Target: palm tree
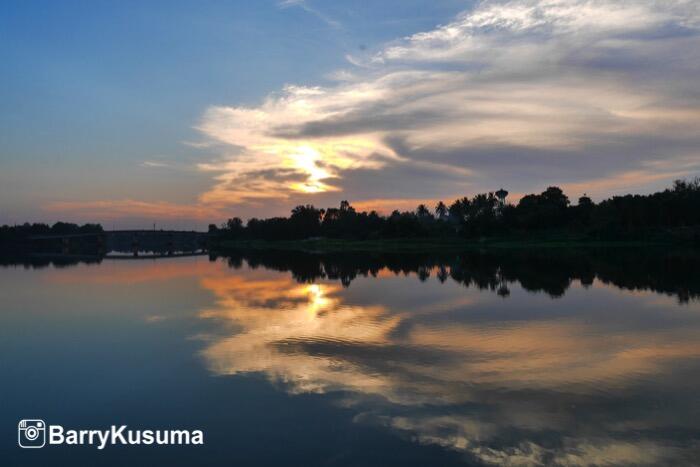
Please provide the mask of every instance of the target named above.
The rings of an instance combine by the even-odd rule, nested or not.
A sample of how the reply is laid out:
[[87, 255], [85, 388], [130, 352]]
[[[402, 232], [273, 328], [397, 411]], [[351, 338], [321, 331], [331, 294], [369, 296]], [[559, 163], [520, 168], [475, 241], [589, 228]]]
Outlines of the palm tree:
[[425, 204], [421, 204], [416, 208], [416, 213], [419, 218], [425, 218], [430, 216], [430, 212], [426, 205]]
[[440, 220], [444, 220], [447, 216], [448, 210], [445, 204], [441, 201], [439, 201], [436, 206], [435, 208], [435, 212], [438, 217]]

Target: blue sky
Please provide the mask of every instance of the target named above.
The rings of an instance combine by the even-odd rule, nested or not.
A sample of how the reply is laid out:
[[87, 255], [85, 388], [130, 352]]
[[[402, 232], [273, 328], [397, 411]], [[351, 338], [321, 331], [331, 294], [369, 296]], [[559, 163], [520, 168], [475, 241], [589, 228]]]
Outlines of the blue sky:
[[698, 174], [698, 142], [691, 132], [698, 119], [698, 49], [698, 6], [686, 0], [652, 2], [528, 0], [497, 2], [391, 0], [382, 2], [292, 0], [221, 2], [5, 2], [0, 9], [0, 107], [0, 223], [28, 220], [93, 220], [123, 226], [156, 221], [169, 226], [199, 226], [228, 216], [278, 215], [301, 201], [330, 206], [345, 198], [371, 208], [399, 207], [506, 186], [514, 193], [542, 190], [548, 183], [560, 183], [579, 195], [587, 185], [595, 196], [657, 189], [677, 177]]

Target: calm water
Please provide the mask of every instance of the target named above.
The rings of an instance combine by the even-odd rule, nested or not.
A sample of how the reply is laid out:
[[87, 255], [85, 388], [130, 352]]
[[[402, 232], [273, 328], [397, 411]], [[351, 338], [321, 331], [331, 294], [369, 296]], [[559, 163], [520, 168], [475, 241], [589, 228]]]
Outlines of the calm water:
[[[606, 252], [474, 254], [451, 257], [335, 255], [326, 257], [275, 253], [243, 253], [227, 258], [192, 257], [151, 260], [106, 260], [88, 263], [42, 259], [0, 266], [1, 465], [340, 465], [679, 465], [700, 463], [700, 282], [697, 253]], [[152, 429], [184, 428], [204, 430], [205, 446], [108, 446], [103, 452], [88, 446], [50, 446], [33, 451], [17, 448], [17, 421], [23, 418], [38, 418], [69, 428], [107, 428], [113, 424]]]

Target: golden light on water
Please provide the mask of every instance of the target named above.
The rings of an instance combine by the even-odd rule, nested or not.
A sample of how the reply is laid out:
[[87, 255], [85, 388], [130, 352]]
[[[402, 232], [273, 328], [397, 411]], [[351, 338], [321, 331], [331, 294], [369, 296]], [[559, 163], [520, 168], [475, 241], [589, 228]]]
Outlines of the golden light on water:
[[317, 284], [312, 284], [307, 287], [309, 302], [308, 311], [311, 316], [316, 316], [319, 311], [325, 309], [330, 305], [331, 301], [330, 299], [324, 296], [324, 291], [321, 285]]
[[[679, 330], [673, 336], [654, 333], [647, 338], [654, 344], [640, 345], [639, 333], [611, 337], [590, 324], [572, 320], [558, 320], [512, 325], [487, 326], [466, 322], [423, 324], [420, 317], [444, 312], [455, 306], [472, 306], [494, 297], [468, 293], [468, 301], [433, 303], [424, 310], [419, 307], [409, 311], [389, 308], [384, 301], [360, 305], [348, 301], [343, 288], [335, 283], [300, 284], [285, 274], [269, 274], [255, 278], [237, 273], [209, 277], [201, 283], [217, 296], [217, 305], [202, 311], [201, 316], [235, 324], [237, 333], [211, 341], [203, 353], [212, 371], [217, 374], [265, 372], [271, 380], [286, 381], [291, 392], [323, 392], [337, 389], [350, 390], [360, 394], [379, 394], [386, 399], [406, 403], [408, 392], [410, 401], [462, 402], [471, 396], [463, 391], [465, 384], [481, 384], [495, 387], [560, 389], [574, 385], [582, 394], [592, 390], [591, 382], [604, 382], [611, 388], [624, 387], [637, 377], [659, 374], [670, 360], [700, 356], [700, 348], [691, 334]], [[436, 352], [454, 356], [438, 363], [431, 360], [411, 360], [409, 351], [404, 359], [395, 360], [393, 370], [386, 374], [367, 373], [348, 351], [354, 349], [411, 349], [429, 354]], [[307, 352], [307, 346], [324, 345], [336, 351], [322, 356]]]
[[[523, 442], [501, 451], [483, 448], [506, 432], [567, 432], [573, 418], [584, 410], [610, 409], [609, 397], [631, 393], [650, 383], [672, 388], [674, 369], [698, 360], [700, 353], [695, 327], [681, 325], [699, 312], [695, 302], [680, 308], [672, 298], [647, 290], [632, 292], [595, 280], [586, 291], [590, 302], [579, 303], [580, 285], [571, 283], [569, 294], [556, 300], [523, 292], [517, 283], [510, 284], [514, 295], [507, 301], [490, 291], [452, 281], [436, 282], [436, 268], [430, 269], [431, 279], [419, 282], [415, 274], [380, 268], [374, 278], [357, 277], [349, 288], [325, 277], [309, 284], [285, 271], [246, 267], [232, 268], [225, 262], [170, 262], [158, 268], [149, 264], [121, 262], [96, 274], [94, 268], [49, 269], [42, 276], [48, 289], [71, 289], [87, 281], [99, 289], [181, 290], [189, 279], [208, 292], [197, 315], [212, 322], [211, 330], [192, 336], [203, 341], [201, 355], [213, 375], [259, 374], [291, 394], [327, 394], [357, 413], [357, 422], [376, 423], [425, 443], [446, 447], [497, 464], [529, 454], [537, 461], [557, 456], [561, 465], [588, 465], [587, 459], [604, 459], [599, 465], [659, 464], [668, 454], [663, 441], [632, 438], [620, 441], [617, 434], [677, 428], [678, 420], [669, 421], [645, 406], [632, 415], [613, 413], [595, 421], [596, 438], [592, 440], [585, 434], [569, 438], [564, 448], [543, 446], [526, 434]], [[657, 321], [674, 308], [676, 324], [657, 328], [637, 325], [637, 319]], [[178, 314], [150, 313], [138, 316], [150, 326], [178, 318]], [[612, 302], [620, 309], [611, 320], [597, 313], [597, 309]], [[537, 305], [538, 312], [519, 318]]]

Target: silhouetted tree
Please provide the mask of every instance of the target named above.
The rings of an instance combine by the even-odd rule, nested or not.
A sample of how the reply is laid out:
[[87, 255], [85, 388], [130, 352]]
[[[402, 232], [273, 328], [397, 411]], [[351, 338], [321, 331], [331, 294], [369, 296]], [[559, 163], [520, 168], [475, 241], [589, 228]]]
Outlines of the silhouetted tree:
[[417, 207], [416, 211], [416, 215], [420, 218], [428, 218], [432, 217], [430, 212], [426, 205], [425, 204], [421, 204]]
[[435, 213], [438, 219], [442, 221], [446, 219], [448, 214], [448, 210], [445, 204], [441, 201], [439, 201], [435, 207]]
[[[522, 197], [517, 205], [508, 204], [502, 205], [495, 193], [482, 193], [457, 199], [448, 206], [439, 201], [435, 208], [436, 219], [424, 203], [419, 205], [415, 212], [402, 212], [395, 210], [388, 216], [382, 216], [375, 212], [358, 212], [344, 199], [338, 208], [318, 209], [311, 205], [296, 206], [288, 218], [250, 219], [244, 228], [239, 218], [230, 219], [217, 235], [222, 237], [277, 240], [316, 237], [366, 239], [412, 237], [459, 237], [474, 238], [497, 235], [508, 235], [575, 234], [577, 238], [610, 239], [644, 238], [656, 235], [664, 235], [683, 240], [700, 242], [700, 178], [690, 181], [676, 181], [672, 188], [653, 194], [616, 196], [596, 204], [586, 195], [579, 198], [577, 205], [571, 207], [568, 198], [559, 187], [553, 186], [538, 194], [529, 194]], [[49, 229], [75, 228], [57, 224]]]

